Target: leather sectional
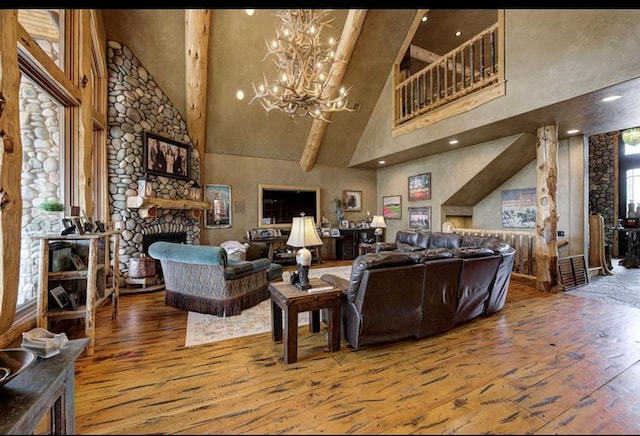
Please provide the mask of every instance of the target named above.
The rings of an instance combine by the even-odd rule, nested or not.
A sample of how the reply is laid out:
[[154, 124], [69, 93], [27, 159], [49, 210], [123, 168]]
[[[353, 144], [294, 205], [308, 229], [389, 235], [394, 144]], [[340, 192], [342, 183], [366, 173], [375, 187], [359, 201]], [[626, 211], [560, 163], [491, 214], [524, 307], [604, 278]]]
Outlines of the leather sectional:
[[415, 231], [399, 231], [396, 236], [396, 242], [378, 244], [379, 252], [359, 256], [353, 261], [350, 281], [331, 274], [322, 275], [322, 279], [346, 291], [341, 310], [341, 333], [353, 350], [372, 344], [391, 342], [412, 338], [417, 339], [443, 332], [477, 317], [489, 315], [502, 309], [505, 303], [515, 256], [515, 249], [501, 239], [493, 237], [463, 236], [452, 233]]

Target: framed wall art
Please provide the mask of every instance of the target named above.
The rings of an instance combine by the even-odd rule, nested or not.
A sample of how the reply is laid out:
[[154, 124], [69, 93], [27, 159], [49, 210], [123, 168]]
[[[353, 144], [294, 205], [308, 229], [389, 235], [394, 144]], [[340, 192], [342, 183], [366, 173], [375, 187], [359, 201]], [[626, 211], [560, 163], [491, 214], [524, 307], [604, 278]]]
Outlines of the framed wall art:
[[183, 179], [190, 179], [191, 173], [191, 148], [188, 144], [184, 144], [176, 141], [146, 132], [144, 132], [143, 139], [143, 165], [145, 174], [155, 174], [161, 176]]
[[362, 191], [343, 190], [343, 207], [345, 212], [358, 212], [362, 211]]
[[418, 230], [430, 231], [431, 213], [431, 206], [426, 206], [422, 207], [408, 207], [409, 219], [409, 229]]
[[401, 219], [402, 215], [401, 211], [402, 203], [401, 199], [401, 195], [393, 195], [389, 196], [383, 196], [382, 200], [383, 210], [383, 217], [386, 219]]
[[418, 175], [408, 176], [408, 196], [409, 201], [426, 200], [431, 200], [431, 173], [423, 173]]
[[502, 214], [502, 226], [506, 228], [535, 228], [537, 212], [536, 199], [536, 188], [527, 188], [523, 189], [514, 189], [501, 191]]
[[231, 186], [222, 184], [207, 184], [205, 187], [204, 200], [209, 203], [209, 207], [205, 213], [205, 228], [227, 228], [232, 227]]

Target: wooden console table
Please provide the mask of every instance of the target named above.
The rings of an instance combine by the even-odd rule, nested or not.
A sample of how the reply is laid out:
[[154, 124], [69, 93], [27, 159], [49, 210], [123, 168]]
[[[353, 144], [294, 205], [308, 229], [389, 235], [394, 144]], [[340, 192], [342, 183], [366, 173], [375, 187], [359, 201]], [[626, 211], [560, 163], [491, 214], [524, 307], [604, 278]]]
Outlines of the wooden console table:
[[[343, 294], [342, 290], [337, 288], [318, 292], [301, 291], [293, 285], [285, 282], [270, 282], [269, 287], [272, 305], [272, 341], [278, 342], [283, 340], [283, 329], [282, 316], [284, 312], [284, 364], [296, 363], [297, 357], [298, 313], [311, 311], [309, 326], [310, 332], [320, 332], [320, 309], [328, 309], [329, 314], [328, 333], [328, 351], [340, 351], [340, 307]], [[329, 286], [329, 283], [313, 278], [309, 281], [313, 287]]]
[[50, 428], [51, 434], [76, 434], [75, 425], [75, 361], [85, 349], [89, 341], [88, 337], [69, 341], [61, 350], [60, 354], [46, 359], [38, 358], [30, 367], [0, 388], [0, 410], [2, 410], [2, 419], [0, 419], [0, 434], [13, 434], [26, 435], [33, 434], [36, 428], [46, 413], [50, 411]]

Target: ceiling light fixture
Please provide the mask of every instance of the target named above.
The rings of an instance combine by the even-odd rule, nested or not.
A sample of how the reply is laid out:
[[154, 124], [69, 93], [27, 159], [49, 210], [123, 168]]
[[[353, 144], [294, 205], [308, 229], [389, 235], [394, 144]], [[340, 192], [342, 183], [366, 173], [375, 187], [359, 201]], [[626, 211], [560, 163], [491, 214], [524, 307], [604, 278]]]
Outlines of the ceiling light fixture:
[[622, 138], [625, 144], [627, 145], [634, 146], [640, 144], [640, 129], [636, 128], [630, 128], [632, 129], [627, 129], [622, 131]]
[[610, 96], [605, 97], [601, 100], [604, 102], [608, 102], [616, 100], [622, 97], [620, 96], [622, 95], [612, 95]]
[[276, 37], [271, 43], [267, 42], [267, 53], [263, 60], [270, 56], [274, 57], [277, 73], [275, 81], [269, 83], [265, 74], [263, 82], [257, 87], [253, 85], [255, 95], [249, 104], [258, 98], [266, 111], [279, 110], [292, 118], [310, 116], [315, 119], [330, 121], [325, 117], [325, 113], [354, 110], [347, 107], [347, 97], [350, 89], [340, 88], [338, 95], [327, 95], [331, 67], [336, 61], [335, 56], [338, 39], [330, 38], [324, 43], [320, 38], [323, 29], [330, 26], [334, 18], [328, 18], [328, 10], [296, 9], [285, 9], [274, 14], [281, 19], [276, 31]]
[[567, 130], [567, 132], [565, 133], [570, 134], [574, 134], [579, 132], [579, 129], [570, 129], [572, 130]]
[[458, 144], [459, 141], [457, 139], [453, 139], [449, 141], [449, 144], [452, 145]]

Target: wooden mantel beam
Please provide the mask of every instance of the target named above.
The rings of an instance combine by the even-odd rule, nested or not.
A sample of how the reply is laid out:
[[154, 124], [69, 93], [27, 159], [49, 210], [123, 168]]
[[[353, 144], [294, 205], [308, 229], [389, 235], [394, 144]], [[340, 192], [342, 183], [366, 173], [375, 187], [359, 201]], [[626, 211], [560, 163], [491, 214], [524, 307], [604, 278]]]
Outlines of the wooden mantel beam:
[[185, 14], [185, 65], [186, 83], [186, 122], [189, 135], [200, 158], [200, 174], [197, 175], [198, 179], [203, 173], [206, 133], [206, 110], [208, 63], [208, 48], [211, 23], [211, 9], [186, 9]]
[[[343, 79], [354, 47], [360, 34], [367, 11], [366, 9], [351, 10], [348, 13], [336, 54], [336, 59], [341, 62], [335, 62], [331, 69], [327, 87], [324, 94], [331, 95], [341, 84]], [[314, 118], [307, 141], [300, 160], [300, 165], [305, 172], [311, 171], [316, 162], [317, 157], [327, 126], [327, 122]], [[329, 119], [331, 114], [329, 113], [324, 116]]]

